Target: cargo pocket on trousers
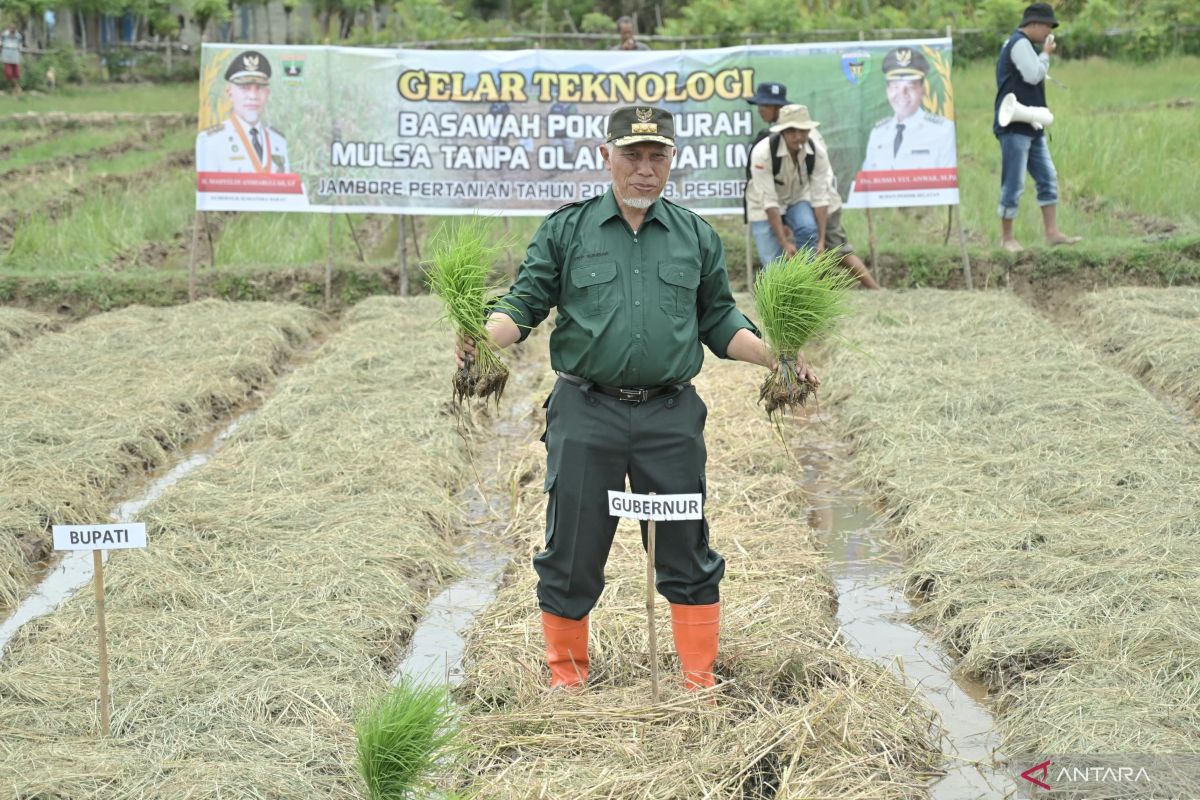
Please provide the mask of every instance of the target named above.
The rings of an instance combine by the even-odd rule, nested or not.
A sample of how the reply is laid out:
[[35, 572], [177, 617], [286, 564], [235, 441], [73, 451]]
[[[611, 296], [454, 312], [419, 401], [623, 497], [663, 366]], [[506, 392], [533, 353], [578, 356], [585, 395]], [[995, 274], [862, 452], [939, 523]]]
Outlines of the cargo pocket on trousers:
[[556, 517], [556, 508], [554, 488], [557, 480], [557, 472], [548, 469], [544, 481], [544, 492], [547, 496], [547, 518], [545, 534], [545, 549], [549, 550], [552, 541], [557, 522]]

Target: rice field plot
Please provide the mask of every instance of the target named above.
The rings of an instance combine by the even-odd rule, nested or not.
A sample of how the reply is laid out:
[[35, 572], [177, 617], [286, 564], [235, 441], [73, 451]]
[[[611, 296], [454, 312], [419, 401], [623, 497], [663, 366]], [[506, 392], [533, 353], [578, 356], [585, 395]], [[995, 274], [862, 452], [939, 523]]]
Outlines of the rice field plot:
[[[926, 706], [884, 669], [852, 657], [841, 644], [834, 614], [836, 595], [806, 517], [807, 502], [797, 476], [798, 469], [757, 401], [762, 373], [745, 365], [710, 361], [696, 383], [708, 406], [708, 508], [714, 547], [728, 560], [722, 588], [722, 635], [715, 708], [683, 690], [671, 635], [668, 604], [659, 597], [656, 628], [662, 701], [652, 704], [646, 604], [646, 559], [636, 527], [623, 520], [609, 560], [605, 593], [591, 616], [591, 675], [585, 692], [548, 692], [535, 580], [527, 558], [542, 548], [544, 535], [544, 447], [536, 441], [506, 453], [517, 485], [512, 526], [520, 550], [493, 605], [476, 620], [466, 656], [466, 677], [456, 696], [464, 707], [462, 761], [442, 775], [442, 789], [471, 797], [528, 798], [903, 798], [918, 797], [941, 755], [931, 744], [936, 727]], [[553, 375], [543, 366], [545, 378], [529, 399], [507, 392], [503, 402], [539, 404], [552, 387]]]
[[[99, 159], [145, 143], [146, 135], [141, 126], [123, 125], [103, 128], [84, 128], [42, 138], [10, 151], [0, 161], [0, 177], [7, 177], [19, 171], [47, 165], [55, 165], [66, 160], [86, 160]], [[155, 138], [162, 135], [162, 131], [157, 131]]]
[[59, 333], [46, 333], [0, 360], [0, 537], [0, 608], [12, 605], [27, 586], [33, 565], [50, 554], [52, 523], [105, 522], [113, 506], [113, 494], [124, 481], [164, 462], [170, 453], [210, 429], [215, 421], [271, 382], [290, 356], [320, 328], [319, 315], [306, 309], [272, 304], [241, 304], [209, 301], [160, 310], [135, 307], [92, 317]]
[[467, 475], [453, 418], [446, 413], [452, 367], [449, 331], [435, 323], [439, 310], [433, 298], [370, 298], [348, 312], [339, 331], [289, 376], [207, 465], [188, 476], [143, 512], [151, 547], [117, 555], [106, 568], [109, 650], [113, 657], [114, 737], [102, 742], [96, 734], [93, 603], [88, 592], [17, 636], [0, 665], [0, 784], [18, 796], [89, 798], [363, 798], [355, 767], [354, 712], [388, 690], [387, 677], [422, 610], [441, 584], [457, 575], [454, 491]]
[[914, 615], [960, 660], [959, 670], [989, 685], [1003, 725], [1005, 753], [1196, 753], [1200, 746], [1200, 428], [1172, 417], [1132, 376], [1106, 365], [1011, 294], [923, 291], [860, 296], [862, 310], [850, 332], [856, 346], [840, 348], [826, 376], [841, 431], [854, 445], [853, 467], [884, 500], [910, 558], [905, 573], [909, 588], [925, 597]]
[[55, 323], [52, 319], [44, 315], [16, 308], [0, 307], [0, 358], [3, 358], [17, 347], [27, 342], [34, 337], [54, 327]]
[[1122, 288], [1093, 292], [1079, 298], [1070, 306], [1075, 318], [1067, 324], [1083, 336], [1085, 341], [1108, 361], [1133, 374], [1147, 384], [1180, 402], [1194, 413], [1200, 414], [1200, 289], [1189, 287], [1165, 288]]
[[0, 260], [0, 269], [7, 271], [38, 273], [85, 271], [103, 268], [121, 252], [140, 247], [145, 242], [165, 243], [173, 241], [180, 231], [187, 229], [194, 213], [195, 180], [193, 171], [176, 168], [143, 185], [111, 186], [93, 192], [84, 200], [72, 206], [66, 215], [58, 219], [36, 216], [25, 219], [13, 232], [9, 250]]

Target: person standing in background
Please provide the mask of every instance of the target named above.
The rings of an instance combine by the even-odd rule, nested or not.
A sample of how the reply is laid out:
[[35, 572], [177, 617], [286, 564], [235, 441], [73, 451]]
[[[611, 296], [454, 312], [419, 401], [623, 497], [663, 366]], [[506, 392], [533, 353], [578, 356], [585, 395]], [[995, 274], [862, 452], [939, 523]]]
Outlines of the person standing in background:
[[[1000, 143], [1002, 162], [999, 213], [1002, 231], [1001, 247], [1016, 254], [1024, 249], [1014, 236], [1013, 227], [1027, 171], [1034, 178], [1047, 244], [1068, 245], [1080, 241], [1080, 237], [1064, 235], [1058, 228], [1056, 220], [1057, 190], [1057, 175], [1042, 127], [1023, 122], [1012, 122], [1005, 126], [1000, 126], [999, 113], [1002, 99], [1011, 92], [1022, 105], [1033, 107], [1046, 107], [1045, 82], [1049, 69], [1049, 58], [1056, 48], [1052, 31], [1058, 24], [1052, 8], [1047, 3], [1034, 3], [1027, 7], [1020, 24], [1001, 49], [996, 68], [996, 92], [993, 131]], [[1035, 53], [1034, 44], [1042, 44], [1042, 54]]]
[[21, 97], [20, 75], [22, 59], [23, 36], [17, 29], [16, 22], [10, 22], [7, 28], [0, 35], [0, 60], [3, 64], [5, 77], [9, 83], [14, 95]]
[[617, 19], [617, 28], [620, 39], [619, 43], [609, 48], [611, 50], [650, 50], [651, 48], [646, 44], [637, 40], [633, 18], [629, 16], [623, 16]]

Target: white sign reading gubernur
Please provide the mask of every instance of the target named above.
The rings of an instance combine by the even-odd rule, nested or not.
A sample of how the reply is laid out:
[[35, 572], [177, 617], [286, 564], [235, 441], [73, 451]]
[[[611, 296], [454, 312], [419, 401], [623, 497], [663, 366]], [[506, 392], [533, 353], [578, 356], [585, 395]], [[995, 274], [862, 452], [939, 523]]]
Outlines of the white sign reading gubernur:
[[699, 494], [645, 495], [619, 492], [608, 490], [609, 515], [641, 520], [657, 520], [661, 521], [699, 519], [703, 518], [703, 496]]

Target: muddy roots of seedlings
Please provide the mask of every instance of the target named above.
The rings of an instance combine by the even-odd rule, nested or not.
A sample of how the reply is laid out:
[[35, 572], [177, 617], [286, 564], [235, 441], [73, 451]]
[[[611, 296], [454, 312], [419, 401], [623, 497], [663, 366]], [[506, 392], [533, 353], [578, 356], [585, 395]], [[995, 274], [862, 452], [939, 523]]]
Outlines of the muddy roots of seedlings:
[[776, 411], [796, 407], [802, 407], [816, 388], [811, 383], [797, 374], [793, 360], [781, 356], [779, 360], [779, 368], [771, 372], [761, 386], [759, 402], [763, 404], [768, 414], [773, 416]]
[[502, 362], [496, 361], [483, 362], [477, 359], [469, 358], [464, 365], [455, 372], [452, 383], [453, 387], [454, 401], [460, 405], [471, 398], [487, 399], [492, 396], [497, 404], [502, 396], [509, 377], [509, 372]]

